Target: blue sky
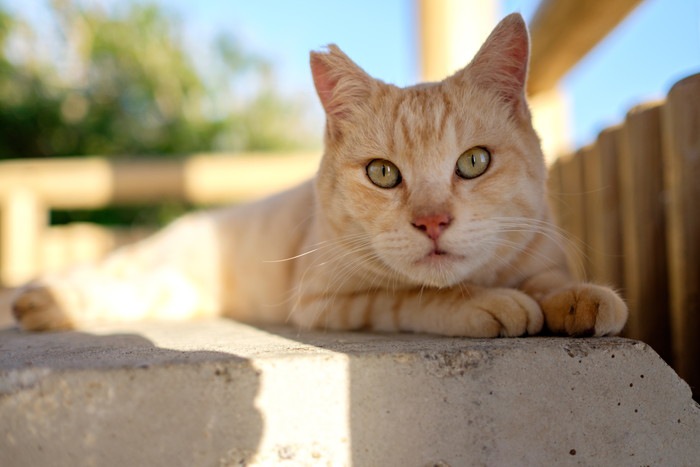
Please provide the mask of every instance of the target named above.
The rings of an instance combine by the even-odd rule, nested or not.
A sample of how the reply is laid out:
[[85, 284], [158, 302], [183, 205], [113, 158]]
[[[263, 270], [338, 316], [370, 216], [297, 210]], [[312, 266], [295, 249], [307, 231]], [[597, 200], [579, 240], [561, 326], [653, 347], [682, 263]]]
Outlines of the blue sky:
[[[185, 30], [185, 40], [194, 55], [205, 56], [200, 47], [221, 32], [226, 32], [240, 40], [246, 49], [259, 53], [274, 63], [278, 81], [286, 93], [307, 97], [318, 113], [321, 107], [316, 103], [308, 66], [308, 52], [329, 43], [336, 43], [369, 73], [388, 82], [403, 85], [414, 84], [418, 76], [416, 55], [417, 47], [415, 4], [414, 0], [229, 0], [155, 0], [180, 18]], [[573, 137], [576, 145], [592, 142], [600, 130], [623, 119], [626, 111], [635, 104], [663, 97], [674, 82], [683, 77], [700, 71], [700, 0], [645, 0], [624, 22], [565, 77], [562, 83], [572, 102]], [[501, 0], [501, 16], [518, 10], [529, 20], [536, 9], [537, 0]], [[28, 0], [13, 7], [28, 12], [38, 8], [44, 0]], [[116, 0], [85, 0], [110, 4]]]
[[[417, 47], [415, 8], [413, 0], [356, 0], [352, 1], [308, 0], [286, 1], [280, 0], [232, 1], [201, 0], [194, 2], [187, 0], [159, 0], [165, 5], [182, 14], [189, 31], [228, 31], [252, 49], [271, 59], [278, 68], [279, 78], [284, 87], [294, 93], [314, 93], [308, 70], [308, 52], [330, 42], [336, 42], [359, 64], [371, 74], [388, 82], [403, 85], [415, 83], [418, 76], [416, 55]], [[700, 0], [645, 0], [624, 22], [565, 77], [563, 84], [571, 99], [574, 144], [579, 145], [591, 142], [600, 130], [623, 119], [626, 111], [635, 104], [663, 97], [674, 82], [683, 77], [700, 71]], [[529, 20], [537, 8], [537, 0], [502, 0], [500, 4], [501, 16], [518, 10]]]
[[635, 105], [646, 101], [663, 98], [673, 84], [680, 79], [691, 74], [700, 72], [700, 0], [645, 0], [624, 22], [565, 77], [564, 86], [574, 98], [573, 112], [577, 142], [589, 142], [600, 129], [623, 120], [626, 110]]

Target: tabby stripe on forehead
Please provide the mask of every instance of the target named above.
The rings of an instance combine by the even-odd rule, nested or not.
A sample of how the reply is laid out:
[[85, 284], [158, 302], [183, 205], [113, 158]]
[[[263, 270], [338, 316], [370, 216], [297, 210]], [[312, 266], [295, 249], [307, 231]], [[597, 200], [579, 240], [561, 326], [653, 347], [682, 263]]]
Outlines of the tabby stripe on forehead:
[[440, 141], [445, 137], [445, 133], [447, 128], [447, 123], [450, 116], [452, 112], [452, 104], [444, 90], [440, 88], [440, 96], [442, 100], [443, 106], [443, 110], [438, 128], [437, 129], [437, 137]]
[[399, 117], [399, 115], [403, 101], [399, 99], [397, 99], [394, 104], [392, 108], [391, 116], [391, 120], [394, 122], [398, 121]]
[[390, 141], [389, 145], [390, 153], [395, 153], [397, 146], [397, 136], [396, 131], [398, 127], [397, 123], [399, 118], [400, 110], [402, 102], [401, 100], [396, 100], [392, 108], [391, 113], [391, 119], [390, 124], [393, 125], [394, 131], [387, 131], [390, 137]]
[[414, 146], [412, 139], [411, 133], [407, 119], [405, 114], [400, 117], [400, 125], [404, 142], [404, 143], [410, 147]]

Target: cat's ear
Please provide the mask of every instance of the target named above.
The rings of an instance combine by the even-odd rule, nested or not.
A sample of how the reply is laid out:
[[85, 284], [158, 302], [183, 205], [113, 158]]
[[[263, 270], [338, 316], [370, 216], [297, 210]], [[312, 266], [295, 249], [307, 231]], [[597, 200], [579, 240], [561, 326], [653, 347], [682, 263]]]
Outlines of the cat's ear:
[[367, 98], [371, 91], [373, 79], [334, 44], [329, 44], [324, 52], [311, 52], [310, 57], [311, 70], [315, 87], [323, 107], [329, 119], [336, 118], [342, 118], [351, 112], [353, 107]]
[[524, 112], [529, 115], [525, 98], [525, 87], [527, 79], [530, 43], [527, 27], [521, 15], [516, 12], [505, 17], [496, 27], [489, 36], [475, 56], [471, 63], [463, 70], [454, 76], [458, 79], [467, 79], [473, 83], [496, 91], [500, 98], [516, 112]]

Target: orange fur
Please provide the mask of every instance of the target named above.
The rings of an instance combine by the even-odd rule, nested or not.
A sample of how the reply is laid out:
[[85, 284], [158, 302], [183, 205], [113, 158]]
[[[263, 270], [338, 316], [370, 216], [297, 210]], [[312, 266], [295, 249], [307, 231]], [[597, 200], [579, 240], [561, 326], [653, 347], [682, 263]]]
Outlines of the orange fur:
[[[14, 306], [17, 318], [27, 330], [74, 326], [93, 319], [121, 320], [223, 314], [236, 319], [255, 322], [291, 322], [301, 327], [425, 332], [473, 337], [514, 336], [539, 333], [544, 324], [555, 333], [604, 335], [620, 332], [626, 320], [627, 307], [612, 290], [596, 285], [575, 283], [568, 274], [558, 229], [553, 226], [545, 192], [546, 172], [538, 138], [532, 126], [524, 92], [529, 47], [527, 31], [520, 15], [510, 15], [499, 24], [470, 65], [445, 80], [402, 89], [371, 78], [336, 46], [311, 54], [311, 69], [318, 94], [327, 115], [324, 156], [315, 179], [293, 190], [250, 205], [187, 216], [154, 238], [117, 252], [96, 267], [40, 280], [21, 292]], [[464, 178], [455, 171], [458, 158], [469, 148], [484, 148], [490, 156], [486, 170], [474, 178]], [[400, 171], [400, 181], [392, 188], [379, 188], [365, 170], [372, 160], [387, 161]]]

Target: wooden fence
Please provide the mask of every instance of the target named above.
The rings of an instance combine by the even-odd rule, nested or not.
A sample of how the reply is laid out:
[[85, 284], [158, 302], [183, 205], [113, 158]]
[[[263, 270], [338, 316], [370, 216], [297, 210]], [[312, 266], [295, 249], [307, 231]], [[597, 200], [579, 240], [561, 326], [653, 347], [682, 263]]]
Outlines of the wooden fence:
[[181, 200], [200, 205], [213, 205], [252, 199], [289, 187], [312, 175], [318, 164], [320, 153], [296, 153], [290, 154], [266, 153], [262, 154], [210, 155], [191, 155], [185, 158], [129, 159], [82, 158], [0, 162], [0, 288], [16, 286], [42, 273], [60, 269], [74, 263], [97, 259], [116, 246], [139, 237], [139, 232], [117, 232], [89, 224], [48, 227], [50, 209], [90, 209], [113, 205], [134, 205], [155, 204], [170, 200]]
[[570, 255], [580, 276], [616, 287], [621, 291], [630, 307], [630, 316], [624, 335], [649, 343], [693, 387], [696, 398], [700, 392], [700, 74], [689, 77], [675, 84], [663, 102], [645, 104], [632, 109], [622, 125], [601, 131], [595, 143], [557, 160], [550, 168], [550, 184], [551, 200], [560, 224], [574, 240]]

